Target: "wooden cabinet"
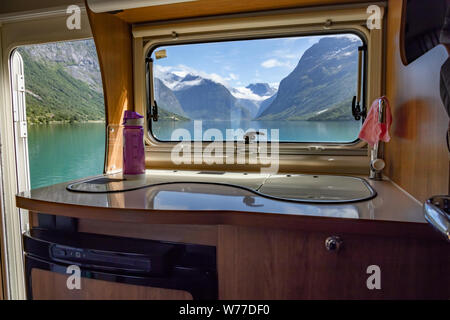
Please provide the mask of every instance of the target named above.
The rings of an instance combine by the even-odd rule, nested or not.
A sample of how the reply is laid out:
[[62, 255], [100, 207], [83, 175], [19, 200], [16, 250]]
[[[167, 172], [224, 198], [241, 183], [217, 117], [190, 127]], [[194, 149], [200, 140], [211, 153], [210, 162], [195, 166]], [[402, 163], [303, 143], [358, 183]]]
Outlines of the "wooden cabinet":
[[[295, 228], [264, 227], [223, 225], [168, 225], [107, 222], [79, 219], [78, 231], [113, 236], [202, 244], [216, 247], [219, 299], [450, 299], [450, 275], [447, 270], [450, 263], [450, 245], [443, 240], [426, 224], [403, 224], [377, 223], [377, 232], [367, 233], [364, 224], [373, 225], [371, 221], [357, 223], [342, 219], [340, 224], [331, 224], [324, 220], [312, 227], [305, 222], [302, 228], [298, 223]], [[154, 292], [154, 289], [132, 288], [129, 295], [120, 296], [105, 294], [102, 288], [112, 288], [119, 284], [99, 283], [91, 279], [85, 283], [91, 292], [80, 295], [49, 289], [61, 279], [44, 272], [33, 278], [33, 293], [38, 298], [55, 298], [62, 294], [61, 298], [73, 298], [120, 299], [186, 298], [179, 292]], [[368, 289], [366, 280], [374, 274], [369, 266], [379, 267], [380, 289]], [[325, 240], [332, 236], [339, 236], [342, 242], [339, 250], [330, 251], [325, 248]], [[406, 232], [391, 232], [394, 227]]]
[[[315, 232], [308, 232], [263, 228], [220, 226], [219, 231], [218, 253], [219, 295], [220, 299], [446, 299], [450, 298], [450, 276], [447, 269], [450, 264], [450, 252], [448, 244], [436, 237], [436, 240], [389, 238], [351, 234], [338, 234], [342, 240], [342, 245], [339, 251], [328, 251], [325, 247], [325, 240], [334, 234]], [[368, 266], [379, 266], [381, 289], [369, 290], [366, 283], [373, 272], [367, 273]]]

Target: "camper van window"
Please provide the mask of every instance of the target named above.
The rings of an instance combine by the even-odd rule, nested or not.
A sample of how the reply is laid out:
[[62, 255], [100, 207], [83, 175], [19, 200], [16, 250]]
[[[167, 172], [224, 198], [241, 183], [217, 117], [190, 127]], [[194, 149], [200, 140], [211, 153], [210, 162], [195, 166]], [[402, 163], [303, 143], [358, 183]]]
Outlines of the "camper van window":
[[20, 59], [23, 65], [26, 108], [21, 115], [28, 125], [28, 150], [31, 188], [37, 188], [102, 173], [104, 165], [105, 139], [105, 111], [102, 82], [95, 44], [93, 39], [66, 41], [22, 46], [17, 48], [12, 54], [12, 58]]
[[[276, 130], [280, 142], [345, 143], [356, 142], [362, 123], [362, 118], [352, 114], [352, 102], [357, 95], [362, 109], [363, 99], [357, 94], [359, 69], [359, 50], [363, 45], [361, 38], [354, 33], [230, 41], [160, 46], [152, 49], [147, 60], [148, 87], [153, 89], [154, 103], [149, 107], [150, 131], [154, 138], [160, 141], [178, 141], [182, 140], [205, 141], [241, 141], [249, 131], [268, 137]], [[365, 90], [362, 84], [360, 94]]]

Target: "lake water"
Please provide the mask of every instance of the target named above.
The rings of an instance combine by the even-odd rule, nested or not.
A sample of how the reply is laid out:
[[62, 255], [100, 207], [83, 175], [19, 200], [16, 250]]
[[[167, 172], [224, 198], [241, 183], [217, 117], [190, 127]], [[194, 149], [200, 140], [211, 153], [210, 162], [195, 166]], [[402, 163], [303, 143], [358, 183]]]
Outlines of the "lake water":
[[85, 124], [62, 124], [40, 125], [32, 125], [28, 126], [28, 140], [30, 171], [31, 187], [36, 188], [103, 173], [103, 169], [105, 146], [105, 124], [101, 123], [87, 123]]
[[[355, 121], [350, 121], [201, 121], [201, 127], [204, 134], [206, 130], [213, 128], [220, 130], [221, 134], [226, 138], [226, 129], [242, 129], [246, 131], [250, 129], [256, 130], [267, 129], [268, 139], [271, 138], [270, 133], [272, 129], [279, 129], [279, 142], [352, 142], [356, 140], [361, 127], [361, 121]], [[175, 129], [186, 129], [190, 134], [194, 138], [194, 121], [159, 121], [153, 123], [152, 132], [160, 140], [164, 141], [179, 140], [180, 138], [171, 139]], [[202, 140], [200, 137], [193, 140]]]
[[[105, 124], [99, 123], [88, 123], [86, 124], [68, 124], [32, 125], [28, 127], [29, 136], [28, 140], [31, 183], [31, 188], [36, 188], [103, 173], [105, 145]], [[219, 129], [225, 137], [226, 129], [268, 129], [270, 139], [270, 129], [279, 129], [280, 141], [323, 142], [350, 142], [355, 140], [362, 124], [356, 121], [253, 121], [241, 122], [219, 121], [202, 121], [203, 132], [211, 128]], [[153, 131], [156, 137], [161, 140], [170, 140], [174, 129], [186, 129], [193, 135], [194, 122], [168, 121], [159, 121], [153, 124]]]

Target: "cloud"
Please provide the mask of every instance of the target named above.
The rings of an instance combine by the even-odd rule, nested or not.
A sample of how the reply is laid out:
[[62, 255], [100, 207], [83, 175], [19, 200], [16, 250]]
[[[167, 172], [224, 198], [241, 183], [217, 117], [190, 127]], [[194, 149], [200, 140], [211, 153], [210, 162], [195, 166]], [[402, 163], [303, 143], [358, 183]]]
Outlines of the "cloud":
[[278, 82], [273, 82], [269, 83], [269, 86], [277, 90], [279, 89], [279, 87], [280, 83]]
[[288, 66], [288, 64], [286, 63], [280, 62], [279, 60], [275, 59], [269, 59], [260, 64], [262, 67], [267, 68], [284, 67]]
[[154, 73], [157, 78], [161, 79], [164, 83], [170, 87], [173, 87], [177, 84], [166, 81], [167, 77], [170, 73], [174, 74], [182, 78], [189, 74], [199, 76], [205, 79], [208, 79], [221, 84], [228, 88], [231, 87], [229, 83], [231, 81], [236, 81], [240, 76], [233, 73], [228, 74], [228, 76], [222, 76], [216, 73], [209, 73], [199, 70], [181, 64], [176, 66], [162, 66], [156, 65], [154, 68]]
[[305, 48], [283, 48], [285, 49], [280, 49], [274, 50], [269, 53], [268, 52], [267, 58], [270, 58], [279, 61], [278, 59], [284, 61], [283, 66], [294, 67], [298, 62], [301, 58], [306, 50]]
[[245, 87], [237, 87], [230, 90], [230, 91], [234, 97], [241, 99], [246, 99], [258, 101], [262, 101], [267, 99], [271, 97], [269, 96], [260, 96], [254, 93], [249, 89]]
[[186, 71], [173, 71], [172, 73], [178, 76], [179, 77], [183, 78], [186, 77], [187, 73], [188, 74], [190, 73]]
[[262, 63], [261, 64], [262, 67], [268, 69], [277, 67], [281, 67], [281, 62], [276, 59], [271, 59], [267, 60]]
[[163, 66], [157, 65], [154, 67], [154, 71], [156, 72], [165, 73], [170, 72], [172, 71], [172, 67], [168, 66]]

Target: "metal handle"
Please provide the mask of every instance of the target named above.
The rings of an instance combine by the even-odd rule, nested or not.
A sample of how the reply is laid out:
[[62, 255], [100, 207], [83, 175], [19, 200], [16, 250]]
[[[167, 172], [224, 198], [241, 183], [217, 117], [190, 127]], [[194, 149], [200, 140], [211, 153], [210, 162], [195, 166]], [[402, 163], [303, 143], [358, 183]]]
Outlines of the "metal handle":
[[429, 199], [425, 202], [424, 207], [424, 212], [425, 218], [431, 225], [436, 230], [450, 243], [450, 216], [449, 214], [450, 196], [437, 196]]
[[381, 123], [385, 123], [385, 116], [386, 110], [384, 98], [380, 98], [378, 102], [378, 122]]
[[[369, 178], [373, 180], [377, 180], [382, 181], [382, 171], [385, 166], [385, 162], [380, 157], [380, 151], [382, 148], [381, 142], [376, 142], [371, 152], [370, 174]], [[386, 123], [386, 109], [384, 97], [379, 99], [378, 100], [378, 123]]]
[[264, 132], [258, 131], [248, 131], [244, 136], [244, 138], [245, 144], [249, 144], [251, 141], [255, 140], [257, 135], [259, 135], [264, 136], [265, 134]]
[[328, 251], [339, 251], [341, 246], [342, 246], [343, 241], [342, 240], [339, 236], [329, 236], [325, 241], [325, 246]]

